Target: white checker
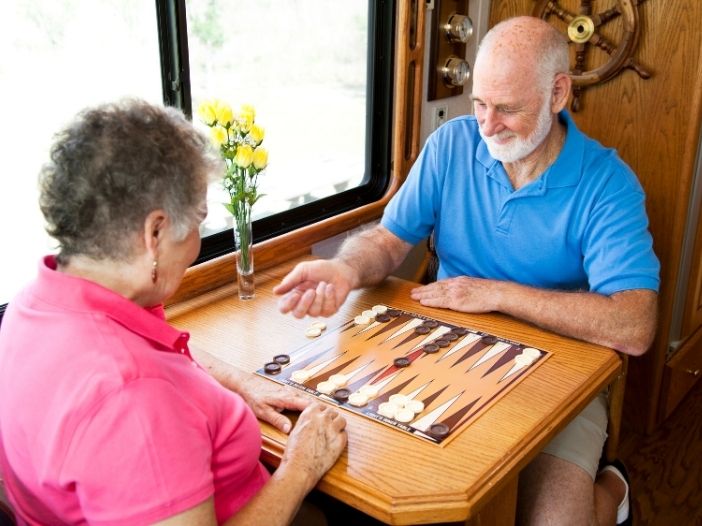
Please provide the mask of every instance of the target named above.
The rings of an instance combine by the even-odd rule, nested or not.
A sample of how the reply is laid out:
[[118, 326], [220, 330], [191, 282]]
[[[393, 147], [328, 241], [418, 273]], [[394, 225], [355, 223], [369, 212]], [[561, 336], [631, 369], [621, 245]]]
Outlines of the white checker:
[[424, 403], [418, 400], [408, 400], [406, 404], [405, 405], [406, 408], [412, 411], [416, 414], [420, 413], [425, 410], [423, 409], [425, 408]]
[[394, 394], [389, 397], [389, 403], [401, 408], [404, 407], [408, 400], [406, 396], [401, 394]]
[[534, 362], [534, 359], [528, 356], [525, 356], [521, 354], [517, 356], [514, 359], [515, 364], [520, 367], [524, 367], [529, 365]]
[[541, 352], [535, 348], [527, 347], [525, 348], [524, 348], [521, 354], [525, 356], [527, 356], [534, 359], [535, 360], [541, 357]]
[[365, 310], [360, 314], [363, 316], [370, 318], [374, 318], [376, 314], [376, 312], [372, 310]]
[[332, 383], [338, 387], [342, 387], [346, 386], [348, 382], [348, 378], [346, 375], [342, 374], [334, 374], [330, 376], [328, 380]]
[[374, 305], [371, 310], [376, 313], [378, 313], [382, 314], [387, 312], [388, 308], [387, 306], [378, 304], [380, 305]]
[[307, 381], [311, 376], [311, 374], [308, 370], [300, 369], [302, 370], [297, 370], [292, 372], [291, 377], [292, 380], [298, 383], [303, 383]]
[[405, 423], [411, 422], [415, 416], [414, 412], [409, 409], [405, 408], [401, 408], [396, 411], [395, 416], [395, 420]]
[[359, 407], [365, 406], [368, 402], [368, 397], [362, 393], [357, 392], [350, 394], [348, 400], [349, 404], [354, 406]]
[[338, 388], [336, 385], [329, 381], [323, 381], [319, 383], [318, 383], [316, 389], [320, 392], [329, 395]]
[[370, 399], [377, 397], [380, 391], [381, 390], [377, 387], [373, 385], [368, 384], [363, 386], [359, 389], [359, 392], [365, 395]]
[[378, 407], [377, 412], [379, 415], [394, 419], [395, 416], [396, 406], [387, 402], [381, 403]]
[[321, 335], [321, 331], [319, 328], [313, 327], [309, 327], [305, 332], [305, 336], [309, 338], [315, 338]]
[[324, 331], [327, 327], [326, 323], [322, 321], [314, 321], [310, 326], [310, 328], [316, 328], [320, 330], [320, 331]]
[[366, 325], [370, 323], [371, 322], [371, 318], [367, 316], [361, 315], [359, 315], [354, 318], [354, 323], [357, 325]]

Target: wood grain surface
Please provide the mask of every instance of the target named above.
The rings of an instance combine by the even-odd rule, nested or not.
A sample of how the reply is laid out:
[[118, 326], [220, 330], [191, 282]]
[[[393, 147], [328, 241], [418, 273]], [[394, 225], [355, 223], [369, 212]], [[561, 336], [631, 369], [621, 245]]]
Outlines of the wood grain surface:
[[[392, 278], [375, 288], [356, 291], [329, 323], [338, 323], [370, 305], [384, 303], [458, 325], [470, 327], [553, 353], [547, 361], [445, 447], [427, 443], [358, 415], [347, 413], [349, 441], [347, 450], [318, 486], [324, 492], [388, 524], [414, 524], [462, 521], [485, 514], [481, 523], [499, 523], [514, 513], [513, 506], [503, 506], [502, 515], [488, 504], [494, 498], [513, 504], [518, 471], [619, 372], [621, 364], [617, 354], [608, 349], [558, 336], [501, 315], [469, 315], [441, 309], [426, 308], [409, 299], [412, 283]], [[280, 315], [272, 288], [291, 267], [292, 262], [258, 274], [256, 299], [242, 303], [238, 298], [233, 284], [168, 308], [169, 320], [174, 326], [191, 331], [191, 343], [244, 370], [253, 372], [274, 355], [298, 348], [307, 341], [304, 332], [312, 320]], [[263, 423], [264, 460], [275, 465], [281, 457], [286, 436]]]
[[641, 526], [663, 526], [702, 525], [702, 384], [698, 382], [686, 398], [661, 426], [651, 435], [629, 432], [624, 435], [620, 443], [620, 454], [628, 469], [631, 480], [632, 504], [634, 520], [633, 524]]
[[[633, 70], [626, 70], [610, 81], [585, 90], [582, 100], [582, 110], [573, 116], [580, 129], [606, 146], [615, 148], [637, 175], [647, 195], [646, 205], [654, 241], [654, 249], [661, 262], [660, 314], [658, 336], [647, 355], [630, 362], [627, 382], [625, 411], [629, 422], [639, 430], [652, 431], [664, 415], [661, 392], [662, 379], [677, 283], [680, 278], [680, 262], [702, 120], [702, 23], [702, 3], [698, 0], [638, 0], [640, 32], [635, 58], [653, 72], [651, 79], [643, 80]], [[698, 222], [692, 237], [697, 240], [683, 315], [683, 337], [689, 336], [702, 324], [702, 222]], [[532, 0], [491, 0], [489, 26], [510, 17], [531, 14], [536, 2]], [[615, 19], [607, 24], [605, 33], [612, 42], [619, 43], [621, 22]], [[598, 13], [617, 5], [617, 0], [592, 0], [593, 12]], [[557, 4], [572, 13], [578, 13], [583, 2], [579, 0], [557, 0]], [[594, 49], [591, 67], [607, 59], [603, 51]]]

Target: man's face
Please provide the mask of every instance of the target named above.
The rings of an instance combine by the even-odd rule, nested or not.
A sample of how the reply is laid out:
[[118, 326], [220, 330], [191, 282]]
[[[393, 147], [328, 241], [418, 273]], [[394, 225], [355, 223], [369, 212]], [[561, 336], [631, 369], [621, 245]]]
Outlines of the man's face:
[[521, 74], [513, 68], [501, 71], [497, 68], [489, 68], [476, 65], [473, 88], [473, 96], [474, 112], [478, 122], [480, 135], [486, 143], [491, 156], [507, 164], [527, 158], [536, 148], [542, 144], [550, 131], [554, 116], [551, 112], [551, 95], [538, 89], [532, 72]]

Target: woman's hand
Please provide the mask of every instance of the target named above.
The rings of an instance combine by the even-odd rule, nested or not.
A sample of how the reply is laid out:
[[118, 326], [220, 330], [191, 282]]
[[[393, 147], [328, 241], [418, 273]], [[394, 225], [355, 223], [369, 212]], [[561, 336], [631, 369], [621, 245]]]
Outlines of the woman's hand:
[[302, 411], [312, 403], [312, 399], [291, 388], [287, 388], [258, 376], [252, 374], [246, 376], [242, 375], [236, 385], [231, 388], [242, 396], [254, 412], [257, 418], [269, 423], [283, 432], [288, 433], [292, 427], [291, 421], [280, 412], [286, 409], [291, 410]]
[[311, 491], [320, 479], [333, 465], [341, 454], [347, 443], [346, 426], [346, 420], [338, 411], [324, 404], [317, 402], [312, 402], [309, 407], [302, 412], [288, 440], [286, 449], [279, 470], [291, 470], [299, 475], [306, 475], [305, 479], [307, 484], [306, 492]]

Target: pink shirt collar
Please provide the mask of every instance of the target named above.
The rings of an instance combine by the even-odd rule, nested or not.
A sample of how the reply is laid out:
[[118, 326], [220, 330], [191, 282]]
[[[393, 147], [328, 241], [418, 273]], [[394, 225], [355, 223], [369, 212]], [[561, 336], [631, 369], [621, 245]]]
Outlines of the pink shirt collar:
[[140, 306], [117, 293], [94, 282], [57, 271], [56, 256], [50, 255], [43, 258], [39, 266], [39, 274], [32, 294], [50, 304], [76, 311], [85, 311], [103, 314], [133, 332], [155, 343], [163, 350], [185, 355], [192, 360], [187, 344], [190, 336], [188, 332], [180, 331], [169, 325], [165, 319], [165, 312], [162, 304], [146, 308]]

